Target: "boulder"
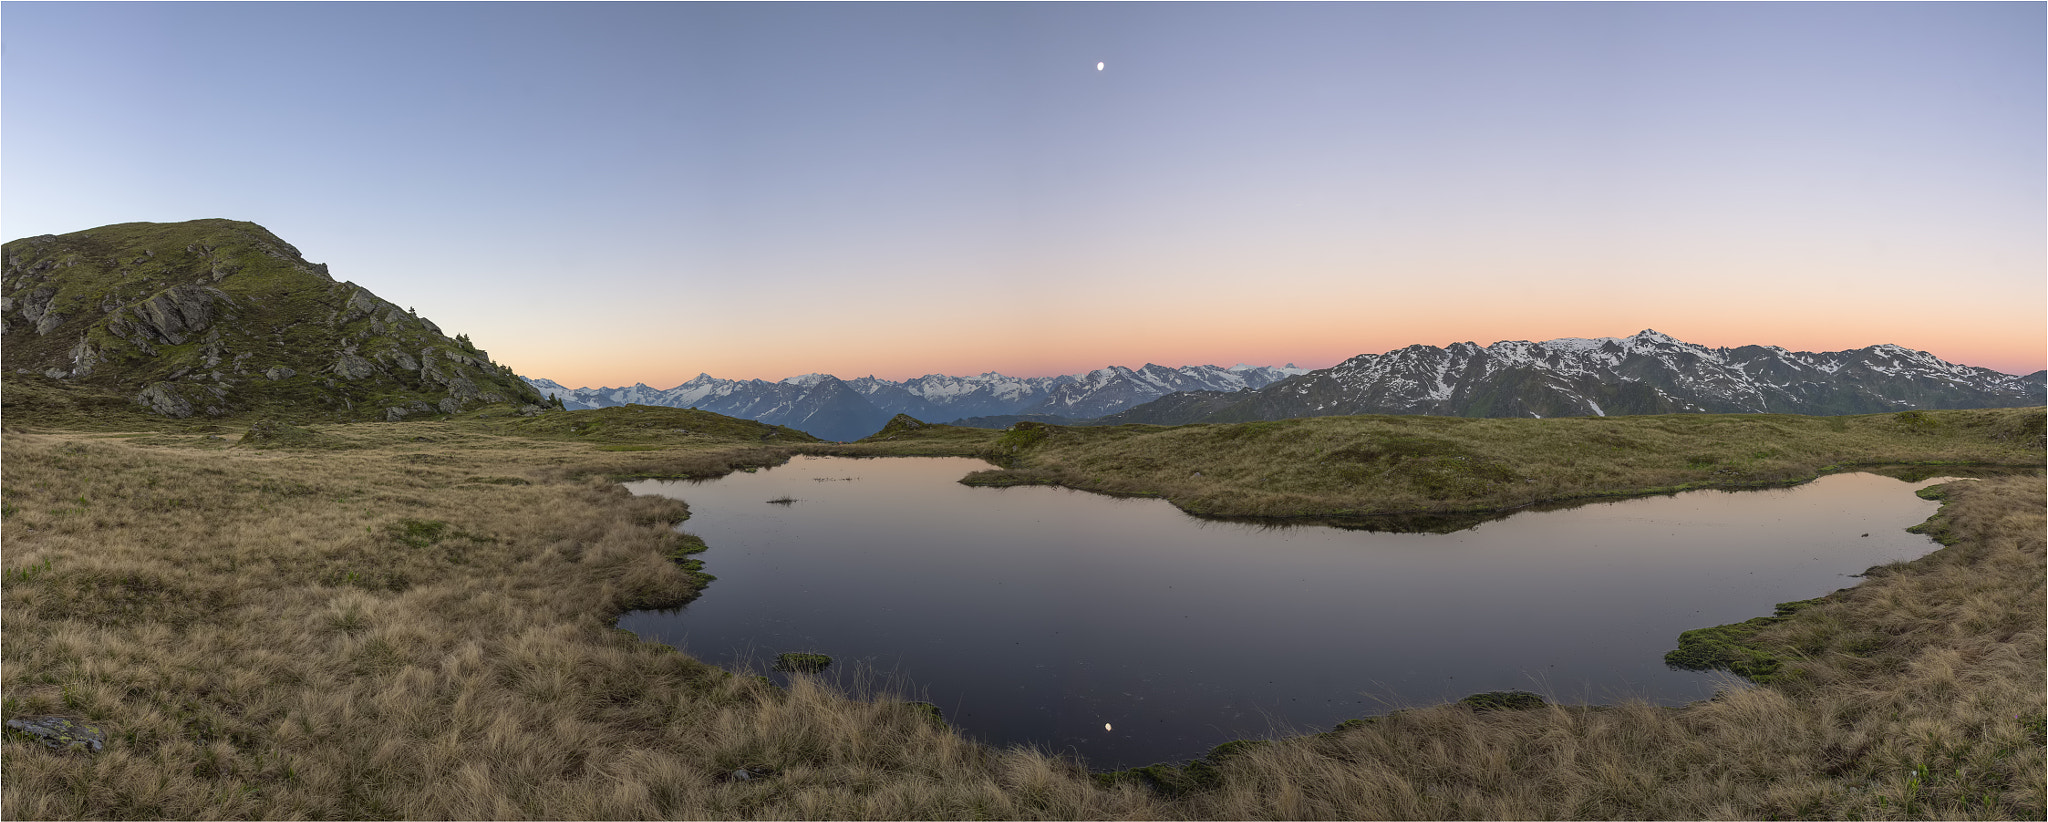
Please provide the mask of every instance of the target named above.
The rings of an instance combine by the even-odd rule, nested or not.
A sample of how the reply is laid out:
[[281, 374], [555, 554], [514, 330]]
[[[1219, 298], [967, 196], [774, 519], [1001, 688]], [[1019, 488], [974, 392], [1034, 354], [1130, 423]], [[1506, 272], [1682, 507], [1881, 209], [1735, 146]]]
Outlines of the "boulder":
[[154, 413], [177, 418], [184, 418], [192, 415], [193, 409], [192, 404], [180, 395], [173, 384], [165, 382], [157, 382], [149, 385], [135, 398], [136, 402], [147, 407]]
[[369, 361], [351, 352], [343, 352], [332, 369], [334, 373], [346, 379], [352, 380], [365, 378], [375, 375], [377, 371], [376, 367]]
[[66, 717], [44, 716], [40, 717], [22, 717], [6, 721], [5, 726], [36, 738], [50, 748], [60, 751], [79, 751], [94, 753], [103, 750], [106, 738], [105, 730], [97, 725], [81, 722]]

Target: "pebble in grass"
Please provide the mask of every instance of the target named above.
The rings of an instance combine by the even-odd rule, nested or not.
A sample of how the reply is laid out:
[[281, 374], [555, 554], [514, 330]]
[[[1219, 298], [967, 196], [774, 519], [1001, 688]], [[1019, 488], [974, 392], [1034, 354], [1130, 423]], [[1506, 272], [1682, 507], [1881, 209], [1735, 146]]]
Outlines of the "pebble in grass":
[[5, 726], [38, 738], [46, 745], [56, 750], [84, 750], [96, 753], [104, 748], [105, 732], [98, 726], [80, 722], [68, 718], [51, 716], [10, 719]]

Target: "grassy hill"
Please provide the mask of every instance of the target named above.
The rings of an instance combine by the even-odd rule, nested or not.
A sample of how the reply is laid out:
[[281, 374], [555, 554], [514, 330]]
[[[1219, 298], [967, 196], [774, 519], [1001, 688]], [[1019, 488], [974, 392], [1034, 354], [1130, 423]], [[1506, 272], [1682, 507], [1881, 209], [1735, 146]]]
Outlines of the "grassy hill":
[[211, 219], [172, 224], [132, 223], [7, 242], [0, 282], [0, 378], [5, 378], [5, 414], [53, 424], [90, 425], [132, 409], [172, 418], [212, 418], [251, 414], [311, 419], [389, 419], [448, 414], [494, 402], [541, 405], [546, 400], [462, 336], [448, 337], [437, 325], [352, 283], [331, 279], [325, 266], [307, 262], [295, 248], [254, 223]]

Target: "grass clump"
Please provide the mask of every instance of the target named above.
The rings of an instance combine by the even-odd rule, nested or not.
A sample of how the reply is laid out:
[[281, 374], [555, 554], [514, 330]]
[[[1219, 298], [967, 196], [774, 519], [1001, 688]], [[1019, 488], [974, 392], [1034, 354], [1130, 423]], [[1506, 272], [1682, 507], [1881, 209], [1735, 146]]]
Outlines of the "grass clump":
[[331, 446], [331, 442], [321, 437], [313, 430], [272, 419], [263, 419], [251, 424], [240, 439], [240, 444], [258, 448], [298, 448]]
[[830, 666], [833, 660], [829, 655], [809, 652], [786, 652], [778, 654], [773, 665], [774, 670], [789, 673], [818, 673]]
[[1458, 700], [1457, 704], [1465, 706], [1477, 711], [1520, 710], [1533, 710], [1545, 707], [1548, 703], [1540, 695], [1525, 691], [1496, 691], [1473, 694]]

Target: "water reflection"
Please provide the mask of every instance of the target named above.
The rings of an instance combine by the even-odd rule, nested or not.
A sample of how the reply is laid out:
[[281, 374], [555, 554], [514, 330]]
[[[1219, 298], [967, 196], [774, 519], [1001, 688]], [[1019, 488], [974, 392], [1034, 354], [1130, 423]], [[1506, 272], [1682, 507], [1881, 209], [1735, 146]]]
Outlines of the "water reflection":
[[988, 741], [1075, 749], [1096, 769], [1191, 758], [1228, 739], [1328, 728], [1343, 719], [1490, 690], [1529, 689], [1569, 702], [1608, 702], [1628, 695], [1675, 703], [1706, 698], [1724, 678], [1667, 669], [1660, 660], [1683, 630], [1769, 614], [1774, 603], [1826, 594], [1871, 565], [1921, 555], [1937, 546], [1902, 529], [1928, 517], [1937, 504], [1913, 496], [1914, 485], [1871, 474], [1835, 475], [1796, 488], [1740, 492], [1701, 491], [1520, 515], [1449, 534], [1380, 533], [1195, 520], [1159, 500], [1118, 499], [1047, 487], [969, 488], [955, 481], [984, 463], [946, 458], [871, 460], [799, 457], [783, 467], [701, 483], [637, 482], [630, 489], [686, 498], [694, 514], [685, 527], [712, 545], [702, 557], [718, 581], [682, 612], [628, 614], [620, 626], [729, 667], [800, 649], [831, 654], [838, 669], [863, 666], [898, 675], [966, 732]]

